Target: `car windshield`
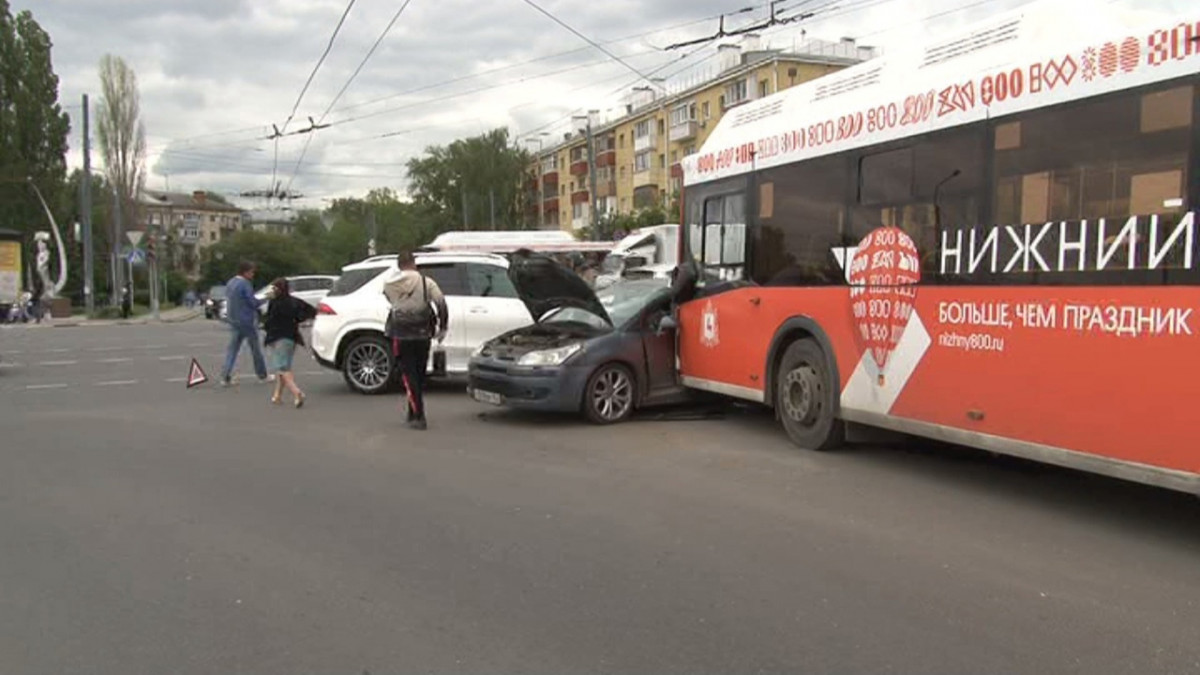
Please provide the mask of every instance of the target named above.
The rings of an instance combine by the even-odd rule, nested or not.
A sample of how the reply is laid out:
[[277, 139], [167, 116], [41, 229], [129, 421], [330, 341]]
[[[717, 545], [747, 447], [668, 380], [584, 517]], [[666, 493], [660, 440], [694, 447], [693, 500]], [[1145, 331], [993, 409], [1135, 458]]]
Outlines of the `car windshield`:
[[224, 299], [226, 295], [226, 286], [213, 286], [209, 291], [209, 297], [213, 299]]
[[354, 292], [389, 268], [385, 266], [372, 267], [345, 271], [334, 283], [327, 296], [344, 296]]
[[[621, 281], [597, 293], [596, 297], [603, 306], [611, 319], [613, 326], [621, 326], [635, 316], [667, 286], [666, 279], [646, 279], [633, 281]], [[549, 312], [541, 321], [545, 323], [580, 323], [599, 328], [607, 328], [608, 324], [604, 319], [585, 309], [576, 307], [565, 307]]]

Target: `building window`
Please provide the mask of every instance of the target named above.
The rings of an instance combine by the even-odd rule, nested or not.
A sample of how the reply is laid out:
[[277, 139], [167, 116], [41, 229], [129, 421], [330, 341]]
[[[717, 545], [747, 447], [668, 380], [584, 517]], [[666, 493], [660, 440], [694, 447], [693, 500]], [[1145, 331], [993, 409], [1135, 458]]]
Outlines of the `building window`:
[[671, 153], [671, 163], [674, 164], [678, 162], [678, 150], [672, 150]]
[[666, 166], [666, 159], [664, 154], [659, 154], [659, 168], [665, 168]]
[[671, 113], [671, 124], [673, 127], [683, 125], [696, 120], [697, 107], [695, 102], [680, 104], [674, 108]]
[[215, 232], [209, 231], [210, 241], [216, 241], [217, 236]]
[[726, 106], [736, 105], [748, 99], [748, 88], [746, 79], [741, 79], [731, 84], [726, 87], [725, 96]]
[[652, 162], [652, 152], [642, 152], [635, 155], [634, 172], [638, 173], [650, 170]]
[[665, 134], [665, 123], [663, 119], [659, 117], [657, 124], [658, 134], [661, 136]]
[[623, 133], [619, 135], [618, 140], [618, 147], [620, 148], [624, 148], [625, 146], [625, 136]]
[[626, 168], [624, 164], [620, 168], [619, 173], [621, 180], [625, 179], [626, 175]]
[[650, 120], [646, 119], [638, 122], [635, 126], [633, 135], [635, 140], [649, 136], [651, 132]]
[[758, 94], [759, 98], [768, 96], [770, 93], [770, 85], [768, 80], [764, 79], [759, 82], [759, 87]]
[[702, 117], [705, 121], [711, 118], [710, 110], [710, 102], [706, 101], [703, 102], [701, 107], [702, 113]]

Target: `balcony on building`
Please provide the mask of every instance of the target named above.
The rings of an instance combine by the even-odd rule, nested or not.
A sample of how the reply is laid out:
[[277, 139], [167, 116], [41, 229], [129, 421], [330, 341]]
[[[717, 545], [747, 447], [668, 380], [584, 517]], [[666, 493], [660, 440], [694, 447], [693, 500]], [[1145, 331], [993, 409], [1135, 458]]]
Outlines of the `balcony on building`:
[[597, 157], [596, 158], [596, 166], [599, 168], [615, 166], [616, 162], [616, 146], [615, 137], [611, 134], [595, 139]]
[[577, 190], [571, 194], [571, 204], [585, 204], [589, 202], [589, 194], [587, 190]]
[[544, 172], [540, 178], [545, 186], [556, 185], [558, 184], [559, 176], [557, 169], [556, 170]]
[[569, 171], [572, 175], [579, 176], [586, 175], [588, 171], [588, 160], [586, 147], [573, 148], [570, 152], [570, 162]]
[[699, 121], [692, 119], [672, 125], [669, 130], [668, 137], [671, 142], [678, 142], [695, 139], [699, 131]]
[[599, 180], [598, 178], [596, 185], [597, 198], [602, 199], [615, 196], [617, 193], [615, 180], [610, 179], [606, 180]]
[[557, 213], [559, 206], [559, 197], [548, 197], [543, 203], [543, 210], [548, 213]]
[[653, 149], [657, 147], [656, 132], [652, 130], [645, 134], [640, 136], [635, 135], [633, 143], [635, 152]]
[[646, 186], [658, 186], [662, 181], [662, 169], [656, 166], [652, 166], [641, 171], [635, 171], [633, 174], [633, 184], [635, 188]]

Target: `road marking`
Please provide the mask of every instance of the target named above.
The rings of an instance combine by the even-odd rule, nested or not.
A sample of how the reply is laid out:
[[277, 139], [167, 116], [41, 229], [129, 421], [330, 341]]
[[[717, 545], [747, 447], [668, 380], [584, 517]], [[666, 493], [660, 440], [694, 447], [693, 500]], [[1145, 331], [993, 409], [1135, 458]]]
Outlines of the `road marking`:
[[66, 388], [70, 385], [66, 384], [39, 384], [35, 385], [26, 385], [26, 390], [34, 390], [57, 389]]
[[211, 344], [207, 342], [198, 342], [196, 343], [189, 343], [184, 346], [192, 348], [201, 347], [205, 347]]
[[58, 348], [56, 349], [50, 349], [46, 350], [46, 353], [66, 353], [72, 351], [70, 348]]
[[188, 358], [185, 356], [161, 356], [157, 358], [160, 361], [168, 361], [185, 360]]
[[141, 348], [146, 349], [161, 349], [166, 348], [170, 345], [162, 344], [153, 344], [151, 345], [147, 345]]
[[103, 352], [120, 351], [129, 348], [124, 346], [117, 346], [115, 347], [103, 347], [91, 348], [87, 351], [98, 352]]
[[165, 382], [170, 383], [182, 383], [187, 382], [187, 377], [180, 377], [178, 378], [169, 378], [164, 380]]
[[0, 362], [0, 368], [16, 368], [22, 366], [23, 364], [12, 362]]
[[76, 365], [79, 363], [78, 360], [65, 360], [63, 361], [46, 361], [37, 363], [36, 365], [43, 366], [61, 366]]
[[106, 381], [94, 383], [94, 386], [120, 386], [137, 384], [139, 380], [116, 380], [114, 381]]
[[134, 359], [126, 357], [120, 357], [118, 358], [114, 358], [102, 359], [97, 362], [101, 363], [117, 363], [130, 362]]

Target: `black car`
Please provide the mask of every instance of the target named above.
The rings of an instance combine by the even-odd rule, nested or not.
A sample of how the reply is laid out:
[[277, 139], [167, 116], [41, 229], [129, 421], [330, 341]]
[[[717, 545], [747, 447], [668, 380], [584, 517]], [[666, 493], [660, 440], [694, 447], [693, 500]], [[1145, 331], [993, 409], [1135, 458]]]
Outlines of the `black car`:
[[478, 401], [517, 408], [547, 411], [582, 412], [592, 423], [605, 424], [626, 420], [636, 408], [681, 401], [687, 396], [677, 381], [675, 365], [675, 324], [671, 314], [671, 292], [665, 279], [623, 280], [597, 293], [578, 276], [541, 254], [520, 253], [513, 255], [508, 272], [518, 294], [537, 321], [532, 325], [505, 333], [481, 345], [469, 362], [469, 393]]

